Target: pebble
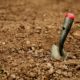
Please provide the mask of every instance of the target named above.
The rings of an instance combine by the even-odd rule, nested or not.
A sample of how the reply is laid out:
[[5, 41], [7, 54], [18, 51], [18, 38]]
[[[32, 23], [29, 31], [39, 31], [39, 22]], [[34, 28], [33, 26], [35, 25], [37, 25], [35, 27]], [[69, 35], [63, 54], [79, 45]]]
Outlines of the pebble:
[[80, 39], [80, 30], [76, 31], [73, 33], [73, 35], [76, 39]]
[[69, 68], [65, 65], [60, 65], [59, 67], [60, 69], [64, 69], [67, 70]]
[[47, 68], [49, 69], [48, 72], [50, 74], [52, 74], [54, 71], [53, 67], [51, 63], [47, 63]]
[[36, 73], [32, 72], [29, 73], [30, 77], [32, 77], [32, 78], [36, 76]]
[[52, 69], [51, 67], [48, 71], [49, 74], [52, 74], [54, 71], [53, 67]]
[[27, 46], [28, 45], [31, 43], [28, 39], [26, 42]]
[[41, 27], [37, 27], [36, 29], [36, 33], [41, 33]]
[[26, 53], [31, 54], [34, 52], [31, 50], [30, 50]]
[[24, 50], [19, 50], [18, 53], [20, 54], [24, 54], [25, 53]]
[[35, 47], [32, 46], [31, 48], [34, 52], [35, 51]]
[[37, 57], [38, 57], [38, 50], [35, 50], [35, 52], [34, 56]]
[[37, 30], [41, 30], [43, 28], [39, 27], [36, 27]]
[[50, 29], [54, 27], [53, 25], [49, 25], [48, 28]]
[[32, 47], [36, 47], [36, 44], [32, 44]]
[[7, 43], [3, 42], [1, 43], [4, 45]]
[[61, 69], [59, 69], [55, 72], [58, 74], [61, 74], [62, 73]]
[[16, 75], [15, 74], [11, 74], [11, 78], [14, 79], [16, 79]]
[[72, 77], [72, 72], [68, 72], [67, 75], [70, 77]]
[[11, 48], [11, 52], [15, 52], [17, 50], [15, 48]]
[[51, 63], [47, 63], [47, 67], [50, 68], [52, 68], [53, 67]]
[[68, 76], [67, 72], [65, 71], [61, 73], [65, 76]]

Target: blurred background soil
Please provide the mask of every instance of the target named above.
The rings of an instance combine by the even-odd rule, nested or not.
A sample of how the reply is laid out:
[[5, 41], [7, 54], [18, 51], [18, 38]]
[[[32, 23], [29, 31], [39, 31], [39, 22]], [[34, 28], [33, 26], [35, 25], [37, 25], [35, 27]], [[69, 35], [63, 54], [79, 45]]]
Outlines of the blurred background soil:
[[[0, 80], [80, 80], [80, 0], [0, 0]], [[69, 34], [65, 44], [65, 51], [67, 51], [69, 56], [68, 56], [67, 60], [63, 61], [56, 61], [51, 58], [51, 52], [50, 52], [52, 44], [57, 44], [59, 40], [60, 34], [62, 27], [64, 19], [64, 14], [68, 12], [71, 12], [75, 14], [76, 17], [75, 18], [74, 24]]]

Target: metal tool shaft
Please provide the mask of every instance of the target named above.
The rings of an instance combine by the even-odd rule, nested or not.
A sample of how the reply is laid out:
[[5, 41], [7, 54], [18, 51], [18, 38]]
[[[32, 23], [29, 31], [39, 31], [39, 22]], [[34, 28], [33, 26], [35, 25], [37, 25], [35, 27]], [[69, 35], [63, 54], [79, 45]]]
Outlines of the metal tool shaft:
[[61, 34], [59, 42], [59, 50], [60, 56], [63, 56], [61, 57], [65, 56], [64, 53], [63, 49], [64, 47], [64, 43], [71, 28], [72, 24], [74, 20], [75, 19], [72, 19], [68, 17], [66, 17], [64, 21], [64, 25], [63, 25]]

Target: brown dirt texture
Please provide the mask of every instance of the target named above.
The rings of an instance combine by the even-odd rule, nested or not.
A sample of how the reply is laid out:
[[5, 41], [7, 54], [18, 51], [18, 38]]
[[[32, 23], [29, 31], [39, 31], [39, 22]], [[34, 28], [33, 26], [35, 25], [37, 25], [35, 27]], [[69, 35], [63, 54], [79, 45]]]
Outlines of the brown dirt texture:
[[[80, 0], [0, 0], [0, 80], [80, 80], [80, 34], [80, 12]], [[71, 30], [69, 34], [65, 43], [65, 51], [68, 52], [68, 58], [64, 61], [58, 61], [51, 58], [51, 47], [53, 44], [57, 44], [59, 40], [60, 32], [61, 31], [64, 19], [64, 14], [67, 12], [71, 12], [75, 14], [75, 20]], [[77, 31], [77, 35], [76, 33]]]

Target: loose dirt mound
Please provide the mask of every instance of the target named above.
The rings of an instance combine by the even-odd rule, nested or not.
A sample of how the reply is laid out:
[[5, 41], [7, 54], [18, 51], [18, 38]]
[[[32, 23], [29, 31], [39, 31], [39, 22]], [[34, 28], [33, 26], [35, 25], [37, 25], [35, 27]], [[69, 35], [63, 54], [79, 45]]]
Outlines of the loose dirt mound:
[[80, 1], [78, 0], [35, 0], [31, 1], [33, 0], [1, 0], [0, 5], [0, 80], [80, 80], [80, 39], [76, 37], [73, 35], [75, 31], [80, 30], [79, 28], [75, 28], [79, 25], [79, 23], [75, 24], [74, 22], [74, 25], [69, 35], [65, 44], [65, 49], [68, 53], [69, 51], [69, 56], [66, 61], [56, 61], [52, 59], [51, 58], [50, 51], [52, 44], [58, 43], [58, 41], [61, 29], [61, 26], [64, 19], [64, 13], [69, 11], [70, 12], [74, 12], [76, 16], [75, 22], [79, 20], [80, 20], [80, 13], [79, 15], [80, 9]]

